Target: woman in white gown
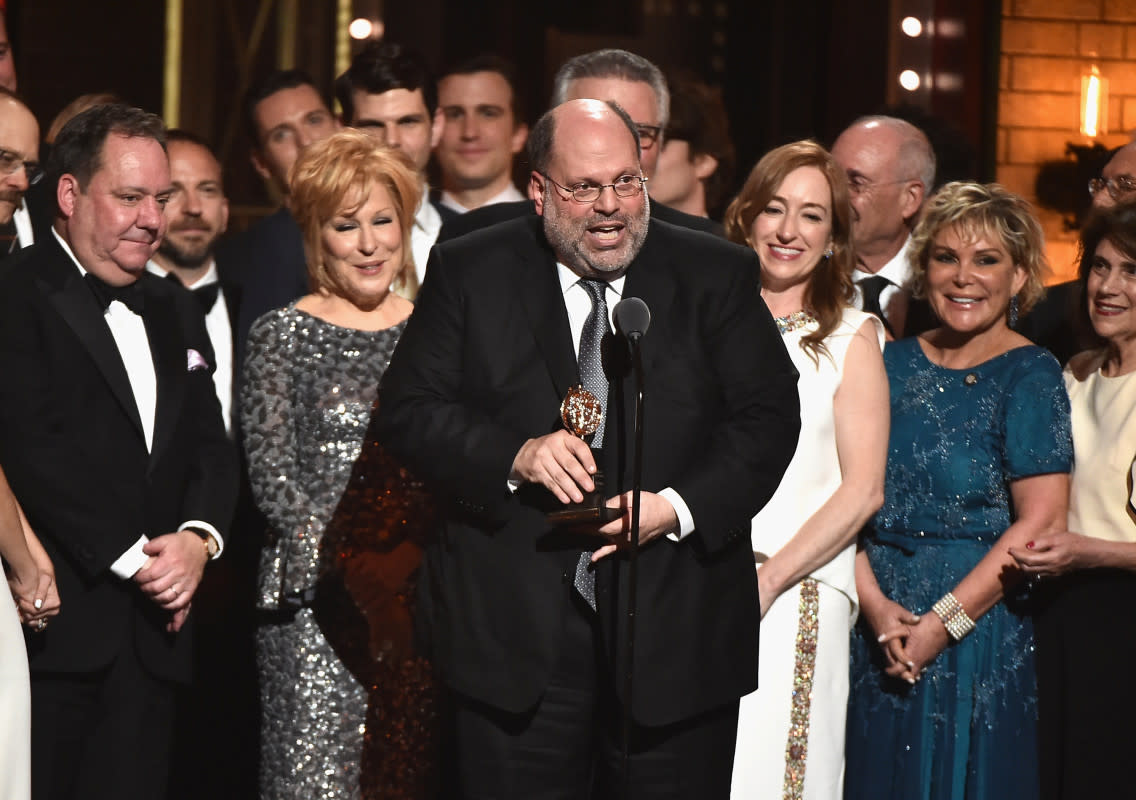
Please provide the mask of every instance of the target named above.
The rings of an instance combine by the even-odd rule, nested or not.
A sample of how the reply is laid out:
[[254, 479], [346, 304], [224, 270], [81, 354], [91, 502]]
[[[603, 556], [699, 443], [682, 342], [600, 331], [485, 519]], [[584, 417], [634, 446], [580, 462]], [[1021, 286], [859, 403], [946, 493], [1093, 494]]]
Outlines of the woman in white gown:
[[846, 176], [828, 152], [810, 140], [778, 147], [760, 160], [726, 213], [727, 236], [756, 250], [761, 264], [761, 294], [776, 320], [798, 372], [802, 427], [797, 450], [775, 495], [751, 523], [762, 615], [758, 690], [741, 701], [732, 790], [732, 798], [841, 798], [843, 793], [845, 711], [847, 702], [849, 633], [857, 612], [854, 565], [857, 532], [882, 503], [889, 423], [888, 386], [882, 358], [883, 326], [877, 318], [852, 308], [850, 217]]
[[50, 616], [59, 612], [59, 601], [50, 560], [28, 526], [9, 488], [4, 473], [0, 469], [0, 555], [4, 562], [10, 592], [0, 591], [0, 796], [6, 800], [28, 800], [30, 793], [30, 697], [28, 664], [24, 640], [20, 625], [23, 620], [33, 632], [42, 632]]

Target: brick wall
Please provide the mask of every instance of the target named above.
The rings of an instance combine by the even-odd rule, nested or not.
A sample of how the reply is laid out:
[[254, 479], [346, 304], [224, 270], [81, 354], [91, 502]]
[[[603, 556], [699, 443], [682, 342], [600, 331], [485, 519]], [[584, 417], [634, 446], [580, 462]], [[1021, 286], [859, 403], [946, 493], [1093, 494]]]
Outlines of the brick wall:
[[[1109, 133], [1096, 140], [1110, 148], [1125, 144], [1136, 129], [1136, 0], [1003, 0], [1003, 9], [997, 141], [997, 181], [1029, 198], [1035, 199], [1035, 183], [1041, 162], [1065, 158], [1066, 143], [1090, 143], [1079, 131], [1080, 74], [1095, 63], [1110, 82]], [[1049, 256], [1054, 272], [1053, 281], [1069, 279], [1075, 275], [1076, 233], [1064, 232], [1060, 213], [1038, 208], [1046, 232]]]

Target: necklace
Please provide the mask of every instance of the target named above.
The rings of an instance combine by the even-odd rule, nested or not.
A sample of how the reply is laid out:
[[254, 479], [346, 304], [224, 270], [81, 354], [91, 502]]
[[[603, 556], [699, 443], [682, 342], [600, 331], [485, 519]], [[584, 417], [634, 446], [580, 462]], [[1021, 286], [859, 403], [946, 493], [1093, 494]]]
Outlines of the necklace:
[[779, 331], [782, 335], [816, 322], [816, 318], [810, 313], [804, 310], [799, 310], [786, 316], [774, 318]]

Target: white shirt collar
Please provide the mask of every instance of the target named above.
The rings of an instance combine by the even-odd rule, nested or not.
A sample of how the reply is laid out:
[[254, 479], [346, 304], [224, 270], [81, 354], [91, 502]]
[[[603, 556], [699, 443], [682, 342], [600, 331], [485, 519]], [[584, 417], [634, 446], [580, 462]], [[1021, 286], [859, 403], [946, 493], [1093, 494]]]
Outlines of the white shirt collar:
[[[505, 189], [484, 203], [481, 207], [498, 203], [522, 201], [527, 199], [511, 182]], [[458, 213], [463, 214], [473, 209], [463, 206], [449, 191], [443, 191], [440, 198], [440, 203]]]
[[[211, 259], [207, 272], [195, 283], [187, 287], [191, 289], [204, 287], [219, 282], [219, 274], [217, 270], [215, 260]], [[165, 278], [171, 272], [163, 267], [151, 258], [146, 265], [147, 271], [161, 278]]]
[[[557, 261], [557, 270], [562, 292], [566, 293], [581, 280], [581, 276], [576, 273], [567, 266]], [[626, 272], [623, 275], [607, 283], [608, 288], [621, 298], [623, 289], [626, 279]]]
[[912, 274], [912, 269], [908, 259], [908, 255], [912, 239], [909, 235], [900, 251], [876, 273], [869, 273], [854, 267], [851, 280], [855, 283], [874, 274], [884, 277], [892, 284], [898, 287], [906, 286], [910, 281]]

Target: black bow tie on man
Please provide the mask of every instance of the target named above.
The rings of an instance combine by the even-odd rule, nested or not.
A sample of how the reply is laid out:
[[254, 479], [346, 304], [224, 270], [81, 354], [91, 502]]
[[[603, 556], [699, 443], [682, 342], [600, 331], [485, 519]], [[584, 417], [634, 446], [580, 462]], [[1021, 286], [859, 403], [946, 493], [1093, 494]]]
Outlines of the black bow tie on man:
[[[215, 304], [219, 294], [220, 285], [217, 281], [207, 285], [195, 287], [190, 289], [196, 298], [201, 307], [203, 313], [208, 315]], [[184, 287], [185, 285], [178, 275], [170, 271], [166, 276], [168, 280]]]
[[142, 291], [136, 282], [123, 286], [113, 286], [102, 280], [92, 273], [88, 272], [85, 276], [85, 280], [104, 312], [114, 300], [118, 300], [128, 307], [135, 314], [142, 315], [144, 307], [144, 299]]

